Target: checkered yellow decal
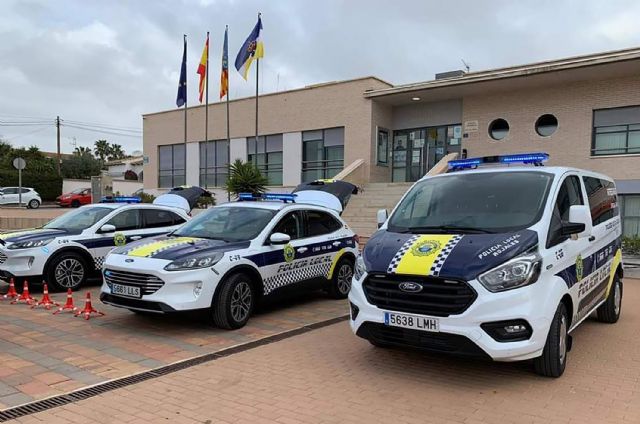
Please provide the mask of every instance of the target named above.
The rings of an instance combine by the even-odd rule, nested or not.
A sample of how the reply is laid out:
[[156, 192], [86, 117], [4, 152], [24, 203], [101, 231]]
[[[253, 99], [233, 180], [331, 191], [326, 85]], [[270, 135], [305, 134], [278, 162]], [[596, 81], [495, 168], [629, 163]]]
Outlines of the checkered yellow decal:
[[154, 242], [133, 248], [126, 253], [128, 256], [145, 257], [152, 257], [161, 252], [177, 246], [192, 243], [201, 239], [190, 237], [176, 237], [178, 238], [173, 238]]
[[8, 232], [4, 233], [0, 233], [0, 239], [4, 240], [4, 239], [21, 236], [24, 235], [32, 234], [36, 234], [42, 232], [47, 232], [52, 230], [44, 229], [37, 229], [33, 228], [35, 229], [30, 229], [18, 231]]
[[443, 264], [457, 243], [464, 237], [460, 235], [415, 235], [406, 241], [400, 249], [395, 255], [388, 267], [388, 273], [411, 275], [429, 275], [438, 276]]

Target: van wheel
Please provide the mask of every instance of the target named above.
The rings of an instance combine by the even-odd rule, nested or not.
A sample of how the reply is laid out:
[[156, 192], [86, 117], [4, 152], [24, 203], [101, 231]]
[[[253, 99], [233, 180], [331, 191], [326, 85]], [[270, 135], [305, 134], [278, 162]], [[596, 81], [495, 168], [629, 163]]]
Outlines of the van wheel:
[[606, 300], [597, 310], [597, 320], [604, 323], [616, 323], [620, 316], [623, 291], [623, 284], [617, 272], [614, 277], [613, 284]]
[[344, 299], [348, 296], [351, 286], [353, 274], [353, 262], [348, 259], [344, 258], [339, 260], [334, 270], [329, 288], [327, 290], [328, 294], [335, 299]]
[[62, 253], [51, 261], [46, 272], [47, 280], [54, 290], [59, 291], [65, 291], [70, 288], [75, 291], [85, 283], [88, 275], [88, 269], [85, 260], [79, 255], [75, 253]]
[[249, 319], [254, 307], [256, 297], [248, 276], [241, 273], [230, 275], [223, 283], [217, 297], [212, 303], [211, 317], [214, 324], [220, 328], [227, 329], [235, 329], [243, 327]]
[[568, 329], [569, 323], [566, 309], [563, 303], [560, 303], [552, 321], [542, 355], [534, 360], [534, 365], [536, 373], [543, 376], [556, 378], [561, 376], [565, 370], [569, 343]]
[[28, 208], [31, 209], [35, 209], [39, 208], [40, 204], [39, 200], [33, 199], [32, 200], [28, 202]]

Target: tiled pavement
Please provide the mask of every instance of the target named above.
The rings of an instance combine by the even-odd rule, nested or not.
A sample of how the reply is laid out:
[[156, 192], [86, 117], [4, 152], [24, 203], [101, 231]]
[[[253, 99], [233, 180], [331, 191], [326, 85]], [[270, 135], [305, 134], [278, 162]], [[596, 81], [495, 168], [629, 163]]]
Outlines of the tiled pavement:
[[549, 423], [640, 423], [640, 340], [636, 337], [640, 322], [640, 280], [626, 280], [622, 319], [615, 325], [608, 325], [589, 320], [574, 333], [574, 343], [565, 375], [558, 380], [536, 376], [528, 363], [505, 364], [458, 359], [389, 349], [378, 349], [352, 335], [346, 323], [341, 323], [97, 396], [83, 401], [18, 419], [19, 423], [208, 423], [386, 423], [544, 424]]
[[[125, 310], [104, 305], [97, 299], [98, 287], [91, 287], [94, 307], [106, 313], [104, 317], [93, 318], [88, 321], [67, 313], [54, 316], [51, 311], [31, 310], [27, 305], [10, 305], [8, 301], [0, 301], [0, 409], [77, 389], [85, 386], [147, 370], [228, 347], [346, 314], [348, 310], [346, 302], [330, 300], [321, 293], [286, 301], [282, 309], [271, 306], [262, 307], [242, 330], [226, 331], [210, 327], [200, 316], [140, 316]], [[84, 306], [85, 290], [74, 295], [76, 306]], [[57, 293], [51, 297], [63, 304], [67, 294]], [[34, 298], [40, 298], [42, 293], [35, 293]]]

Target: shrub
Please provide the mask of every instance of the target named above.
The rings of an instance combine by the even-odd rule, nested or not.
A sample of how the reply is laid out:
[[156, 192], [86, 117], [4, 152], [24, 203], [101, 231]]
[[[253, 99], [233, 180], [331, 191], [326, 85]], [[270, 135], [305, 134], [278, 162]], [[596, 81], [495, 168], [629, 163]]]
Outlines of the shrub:
[[261, 194], [265, 192], [268, 181], [253, 164], [239, 160], [237, 160], [232, 164], [230, 164], [230, 174], [226, 184], [226, 188], [228, 192], [236, 196], [240, 193], [244, 193]]
[[622, 242], [622, 249], [624, 253], [632, 255], [640, 255], [640, 236], [636, 236], [632, 237], [623, 237]]
[[[52, 201], [61, 194], [62, 188], [62, 178], [55, 173], [46, 172], [42, 173], [29, 172], [25, 170], [22, 174], [22, 186], [34, 188], [40, 195], [43, 201]], [[0, 170], [0, 187], [9, 186], [18, 186], [18, 170]]]
[[196, 206], [197, 208], [206, 209], [217, 204], [214, 196], [213, 193], [211, 197], [202, 196], [199, 198]]
[[153, 203], [154, 199], [155, 201], [156, 196], [153, 195], [148, 193], [142, 192], [136, 195], [139, 197], [140, 197], [142, 203]]

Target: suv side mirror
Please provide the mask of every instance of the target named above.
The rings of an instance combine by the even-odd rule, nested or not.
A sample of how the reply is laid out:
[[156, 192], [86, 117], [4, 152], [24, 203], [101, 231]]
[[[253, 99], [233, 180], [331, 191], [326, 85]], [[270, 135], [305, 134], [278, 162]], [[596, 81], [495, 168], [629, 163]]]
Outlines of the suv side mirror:
[[289, 235], [282, 233], [277, 232], [272, 234], [271, 235], [269, 239], [271, 245], [283, 245], [289, 243], [291, 239]]
[[115, 231], [116, 229], [116, 227], [114, 225], [110, 224], [104, 224], [99, 230], [100, 233], [110, 233]]
[[377, 218], [377, 225], [379, 229], [386, 221], [388, 217], [388, 213], [386, 209], [381, 209], [377, 211], [376, 220]]
[[569, 222], [563, 222], [562, 227], [562, 234], [567, 236], [572, 235], [577, 235], [578, 238], [582, 238], [590, 236], [592, 231], [592, 222], [591, 213], [589, 207], [585, 205], [571, 205], [569, 213]]

